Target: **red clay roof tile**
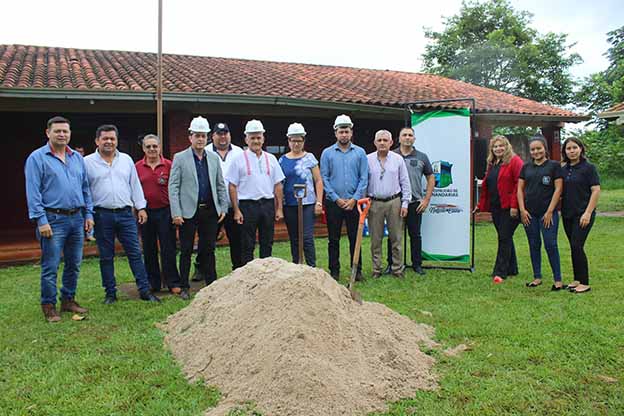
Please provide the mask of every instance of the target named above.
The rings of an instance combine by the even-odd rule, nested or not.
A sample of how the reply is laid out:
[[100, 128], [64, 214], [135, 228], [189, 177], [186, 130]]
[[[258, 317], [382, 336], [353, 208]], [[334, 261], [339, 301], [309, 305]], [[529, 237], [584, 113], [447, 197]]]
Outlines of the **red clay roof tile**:
[[[578, 118], [578, 114], [523, 98], [435, 75], [395, 71], [236, 59], [167, 54], [163, 56], [163, 84], [164, 92], [272, 96], [314, 100], [389, 106], [400, 106], [405, 103], [421, 100], [448, 99], [463, 97], [475, 97], [478, 112], [490, 112]], [[151, 53], [60, 48], [17, 45], [0, 45], [0, 88], [37, 88], [133, 91], [155, 91], [156, 77], [156, 54]]]

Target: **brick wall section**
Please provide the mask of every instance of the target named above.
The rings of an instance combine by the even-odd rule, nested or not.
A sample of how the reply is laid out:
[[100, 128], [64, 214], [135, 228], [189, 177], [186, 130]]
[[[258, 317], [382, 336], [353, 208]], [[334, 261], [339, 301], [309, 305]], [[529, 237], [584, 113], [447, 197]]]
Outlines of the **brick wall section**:
[[167, 112], [165, 116], [167, 123], [167, 127], [165, 131], [165, 136], [164, 140], [168, 151], [165, 152], [165, 156], [172, 159], [175, 154], [185, 149], [189, 146], [188, 135], [188, 128], [193, 117], [190, 112], [178, 111], [173, 112]]

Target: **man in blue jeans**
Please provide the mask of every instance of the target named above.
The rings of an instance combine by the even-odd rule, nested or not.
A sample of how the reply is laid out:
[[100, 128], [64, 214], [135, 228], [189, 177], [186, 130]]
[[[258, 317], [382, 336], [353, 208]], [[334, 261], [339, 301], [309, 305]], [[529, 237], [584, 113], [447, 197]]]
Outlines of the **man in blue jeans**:
[[95, 214], [95, 234], [100, 256], [100, 268], [103, 286], [106, 292], [104, 304], [116, 303], [116, 283], [114, 273], [115, 236], [119, 240], [125, 251], [142, 300], [153, 302], [161, 302], [151, 291], [139, 244], [137, 225], [132, 210], [133, 206], [138, 212], [138, 223], [143, 224], [147, 221], [146, 202], [134, 163], [130, 156], [117, 150], [118, 132], [116, 126], [108, 124], [97, 128], [95, 142], [98, 150], [85, 158], [85, 163], [92, 195]]
[[46, 132], [48, 143], [31, 153], [26, 162], [25, 169], [27, 202], [30, 220], [37, 223], [36, 233], [41, 247], [41, 305], [44, 316], [48, 322], [59, 322], [61, 317], [56, 309], [57, 283], [57, 273], [62, 253], [64, 257], [64, 266], [61, 293], [61, 312], [87, 313], [87, 309], [81, 306], [74, 300], [82, 256], [84, 232], [93, 229], [93, 207], [89, 185], [82, 156], [68, 146], [71, 134], [69, 121], [63, 117], [57, 116], [48, 120]]

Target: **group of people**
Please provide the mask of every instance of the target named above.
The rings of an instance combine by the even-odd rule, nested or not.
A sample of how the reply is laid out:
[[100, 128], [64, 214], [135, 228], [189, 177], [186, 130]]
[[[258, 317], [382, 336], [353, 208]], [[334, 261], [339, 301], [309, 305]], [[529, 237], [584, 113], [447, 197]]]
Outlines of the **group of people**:
[[[117, 302], [114, 260], [116, 238], [124, 248], [142, 301], [161, 302], [156, 295], [163, 283], [171, 293], [189, 300], [191, 259], [197, 235], [196, 274], [208, 285], [217, 279], [215, 252], [217, 237], [224, 230], [228, 239], [233, 270], [253, 260], [257, 234], [261, 259], [272, 254], [275, 221], [286, 220], [293, 262], [300, 262], [298, 204], [302, 204], [303, 250], [306, 264], [315, 267], [314, 217], [324, 211], [327, 220], [329, 273], [336, 281], [340, 275], [340, 242], [342, 226], [346, 225], [352, 259], [355, 247], [359, 216], [356, 206], [358, 200], [367, 196], [371, 201], [368, 221], [371, 240], [372, 278], [378, 278], [385, 273], [402, 279], [404, 272], [402, 245], [404, 225], [410, 235], [411, 267], [422, 276], [420, 221], [433, 193], [435, 180], [428, 156], [414, 148], [414, 130], [406, 126], [399, 133], [399, 146], [393, 151], [393, 135], [387, 130], [378, 130], [373, 138], [376, 151], [367, 155], [362, 147], [353, 144], [353, 123], [348, 115], [338, 115], [333, 126], [337, 143], [323, 150], [320, 161], [305, 149], [306, 130], [300, 123], [290, 124], [286, 134], [290, 151], [279, 158], [263, 150], [265, 128], [260, 120], [249, 120], [244, 129], [246, 149], [232, 144], [228, 125], [218, 122], [212, 131], [207, 119], [198, 116], [189, 123], [189, 148], [175, 154], [172, 161], [163, 157], [160, 138], [152, 133], [142, 137], [143, 158], [137, 162], [117, 149], [119, 133], [115, 124], [102, 125], [95, 131], [96, 152], [84, 157], [69, 146], [71, 136], [70, 121], [61, 116], [51, 118], [46, 125], [47, 144], [30, 153], [25, 168], [29, 218], [38, 225], [36, 231], [41, 247], [41, 303], [44, 316], [50, 323], [62, 320], [59, 312], [87, 313], [75, 300], [85, 234], [94, 231], [99, 253], [100, 270], [106, 305]], [[583, 143], [573, 138], [564, 143], [564, 166], [549, 160], [544, 138], [533, 138], [530, 143], [532, 161], [524, 165], [504, 136], [496, 136], [490, 143], [487, 171], [478, 208], [491, 213], [500, 239], [493, 277], [496, 283], [518, 272], [512, 233], [521, 221], [525, 226], [530, 245], [535, 278], [528, 286], [541, 285], [540, 248], [542, 234], [555, 279], [554, 291], [563, 288], [556, 239], [558, 222], [557, 205], [561, 197], [564, 227], [571, 243], [575, 281], [567, 286], [579, 293], [589, 290], [587, 266], [583, 245], [592, 225], [600, 184], [594, 167], [585, 160]], [[62, 255], [64, 259], [60, 307], [57, 311], [57, 274]], [[381, 253], [385, 225], [388, 231], [388, 261], [384, 271]], [[176, 228], [179, 235], [180, 259], [176, 265]], [[355, 279], [362, 281], [361, 258]]]
[[[163, 157], [160, 138], [152, 133], [144, 136], [141, 143], [144, 157], [136, 163], [117, 149], [119, 133], [115, 124], [101, 125], [95, 132], [96, 152], [84, 157], [69, 146], [71, 135], [70, 121], [60, 116], [49, 119], [46, 130], [48, 142], [28, 157], [25, 168], [29, 218], [38, 225], [36, 231], [42, 251], [41, 272], [41, 303], [44, 316], [50, 322], [61, 321], [60, 312], [86, 313], [87, 309], [77, 303], [75, 297], [85, 235], [93, 231], [98, 248], [102, 283], [105, 291], [104, 304], [117, 302], [117, 286], [114, 267], [115, 239], [120, 242], [126, 254], [142, 301], [161, 302], [156, 295], [163, 281], [171, 293], [189, 300], [191, 257], [197, 240], [196, 274], [208, 285], [217, 279], [215, 253], [217, 237], [223, 227], [228, 239], [233, 270], [253, 260], [257, 234], [260, 258], [271, 256], [275, 222], [284, 219], [289, 233], [293, 262], [299, 262], [298, 204], [302, 204], [304, 261], [315, 268], [316, 258], [313, 236], [315, 217], [325, 210], [329, 237], [328, 250], [330, 274], [338, 281], [340, 274], [340, 240], [342, 227], [345, 223], [353, 257], [359, 216], [356, 207], [358, 199], [368, 197], [372, 199], [369, 221], [374, 278], [382, 276], [381, 244], [386, 222], [389, 230], [389, 255], [387, 272], [403, 278], [402, 234], [405, 217], [412, 241], [412, 259], [414, 270], [422, 275], [420, 252], [420, 218], [431, 197], [434, 182], [431, 165], [426, 155], [414, 149], [414, 131], [408, 127], [400, 131], [400, 146], [392, 152], [392, 134], [386, 130], [378, 130], [373, 141], [377, 151], [367, 155], [362, 148], [352, 143], [354, 125], [348, 115], [338, 115], [334, 124], [336, 143], [323, 151], [320, 164], [313, 154], [305, 151], [306, 130], [300, 123], [291, 123], [286, 134], [290, 151], [278, 159], [263, 150], [265, 128], [260, 120], [250, 120], [244, 128], [246, 150], [231, 143], [230, 128], [224, 123], [216, 123], [213, 132], [204, 117], [193, 118], [189, 128], [189, 148], [174, 155], [173, 162]], [[60, 309], [57, 310], [57, 272], [64, 256]], [[180, 259], [176, 265], [176, 227], [179, 235]], [[422, 188], [422, 177], [427, 177], [426, 193]], [[360, 260], [357, 279], [362, 280]]]
[[[588, 262], [584, 246], [595, 219], [595, 210], [600, 192], [600, 182], [596, 167], [586, 160], [584, 143], [576, 138], [567, 138], [562, 145], [562, 163], [549, 159], [547, 142], [540, 134], [529, 139], [530, 161], [523, 163], [522, 159], [514, 153], [509, 140], [503, 136], [496, 136], [490, 141], [487, 161], [488, 165], [482, 185], [480, 199], [476, 210], [487, 211], [491, 213], [498, 237], [498, 250], [492, 274], [494, 284], [502, 283], [507, 277], [518, 275], [518, 265], [512, 236], [520, 223], [524, 226], [528, 240], [534, 280], [526, 283], [526, 287], [533, 288], [542, 285], [541, 254], [542, 238], [553, 275], [554, 283], [551, 287], [552, 292], [567, 289], [575, 293], [590, 292]], [[563, 285], [558, 245], [559, 205], [564, 229], [570, 245], [572, 263], [573, 281], [567, 285]]]

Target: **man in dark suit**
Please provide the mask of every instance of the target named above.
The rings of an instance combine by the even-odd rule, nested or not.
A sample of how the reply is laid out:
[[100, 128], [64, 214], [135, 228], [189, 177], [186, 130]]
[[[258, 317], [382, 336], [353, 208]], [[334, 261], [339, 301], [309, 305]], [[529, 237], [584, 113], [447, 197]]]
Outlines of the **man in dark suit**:
[[178, 153], [174, 157], [169, 182], [169, 191], [171, 214], [174, 223], [179, 227], [181, 252], [179, 268], [180, 272], [181, 288], [186, 291], [189, 289], [189, 272], [196, 231], [199, 236], [198, 249], [198, 258], [202, 268], [201, 272], [205, 277], [206, 285], [210, 284], [216, 280], [216, 265], [215, 260], [216, 234], [218, 225], [225, 217], [228, 207], [228, 196], [218, 156], [205, 150], [210, 129], [207, 119], [201, 117], [197, 117], [192, 120], [189, 130], [190, 147], [183, 151]]

